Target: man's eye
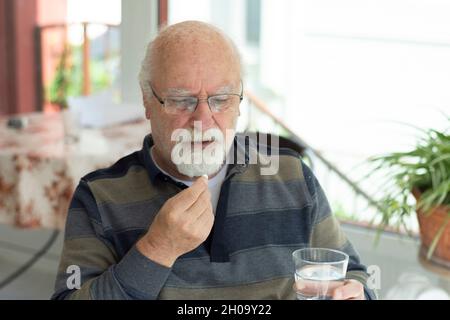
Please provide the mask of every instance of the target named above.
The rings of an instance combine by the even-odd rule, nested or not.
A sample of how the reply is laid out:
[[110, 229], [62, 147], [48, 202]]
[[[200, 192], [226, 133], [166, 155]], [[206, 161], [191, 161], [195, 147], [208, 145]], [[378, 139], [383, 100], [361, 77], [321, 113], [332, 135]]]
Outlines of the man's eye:
[[186, 98], [172, 98], [168, 101], [171, 106], [178, 108], [188, 108], [194, 104], [196, 103], [194, 99]]
[[222, 96], [218, 96], [214, 97], [214, 100], [218, 102], [226, 102], [231, 98], [227, 95], [220, 95]]
[[219, 107], [228, 104], [228, 103], [230, 99], [228, 96], [217, 96], [212, 99], [213, 104]]

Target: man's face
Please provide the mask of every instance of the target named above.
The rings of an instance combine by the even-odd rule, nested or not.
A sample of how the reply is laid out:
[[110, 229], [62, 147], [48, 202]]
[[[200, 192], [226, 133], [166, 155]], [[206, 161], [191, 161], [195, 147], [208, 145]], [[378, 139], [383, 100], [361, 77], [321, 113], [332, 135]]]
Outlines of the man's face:
[[[155, 152], [157, 159], [170, 169], [180, 171], [173, 163], [171, 153], [176, 143], [171, 138], [175, 130], [180, 129], [192, 130], [200, 124], [202, 133], [214, 128], [219, 130], [225, 138], [228, 129], [234, 131], [239, 113], [239, 103], [222, 113], [213, 113], [210, 109], [206, 100], [208, 96], [229, 93], [240, 94], [241, 89], [239, 65], [225, 45], [219, 42], [210, 41], [199, 44], [195, 42], [187, 46], [180, 46], [166, 49], [166, 54], [160, 54], [158, 60], [152, 83], [155, 93], [162, 99], [173, 96], [194, 96], [200, 99], [197, 108], [193, 113], [180, 115], [168, 113], [160, 103], [154, 97], [146, 102], [146, 117], [151, 120], [152, 134], [155, 144]], [[206, 141], [201, 147], [207, 147]], [[191, 175], [184, 172], [180, 172], [184, 175]], [[205, 174], [212, 174], [210, 171]]]

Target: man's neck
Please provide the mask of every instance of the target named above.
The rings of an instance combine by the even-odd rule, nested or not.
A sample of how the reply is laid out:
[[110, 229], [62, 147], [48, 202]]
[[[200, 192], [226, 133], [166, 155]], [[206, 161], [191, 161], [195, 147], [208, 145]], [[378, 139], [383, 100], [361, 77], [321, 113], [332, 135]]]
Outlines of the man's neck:
[[[163, 170], [172, 177], [173, 177], [179, 180], [186, 181], [193, 181], [197, 179], [197, 177], [190, 177], [182, 174], [177, 170], [176, 166], [171, 163], [172, 164], [167, 164], [160, 155], [156, 147], [152, 146], [150, 149], [151, 156], [153, 160], [157, 165], [157, 166]], [[214, 178], [217, 174], [217, 173], [221, 171], [219, 169], [218, 172], [208, 177], [210, 179]]]

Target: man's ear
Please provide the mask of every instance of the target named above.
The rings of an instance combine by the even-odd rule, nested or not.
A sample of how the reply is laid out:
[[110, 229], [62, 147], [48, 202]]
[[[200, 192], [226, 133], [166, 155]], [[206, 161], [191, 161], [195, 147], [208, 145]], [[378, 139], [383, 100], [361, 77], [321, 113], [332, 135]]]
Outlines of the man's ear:
[[150, 107], [150, 103], [147, 98], [145, 94], [141, 88], [142, 99], [145, 110], [145, 115], [148, 120], [150, 120], [150, 114], [151, 116]]
[[151, 118], [151, 114], [150, 107], [148, 103], [144, 103], [145, 111], [145, 113], [146, 119], [150, 120]]
[[150, 120], [151, 116], [151, 111], [150, 111], [151, 109], [149, 101], [144, 97], [146, 96], [143, 96], [143, 103], [145, 110], [145, 115], [148, 120]]

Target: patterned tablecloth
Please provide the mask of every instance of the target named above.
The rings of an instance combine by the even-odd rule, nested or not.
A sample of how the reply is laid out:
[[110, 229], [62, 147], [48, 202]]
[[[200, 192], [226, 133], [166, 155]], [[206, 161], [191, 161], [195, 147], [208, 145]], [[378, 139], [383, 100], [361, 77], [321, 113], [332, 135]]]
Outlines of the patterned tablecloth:
[[53, 228], [63, 228], [67, 211], [73, 192], [81, 177], [94, 170], [109, 166], [125, 155], [141, 148], [143, 137], [151, 130], [148, 122], [143, 120], [101, 129], [81, 129], [79, 141], [68, 143], [64, 136], [64, 132], [60, 113], [50, 114], [35, 113], [26, 115], [29, 123], [24, 129], [12, 129], [7, 127], [8, 118], [0, 118], [0, 222], [23, 228], [34, 228], [38, 227]]

